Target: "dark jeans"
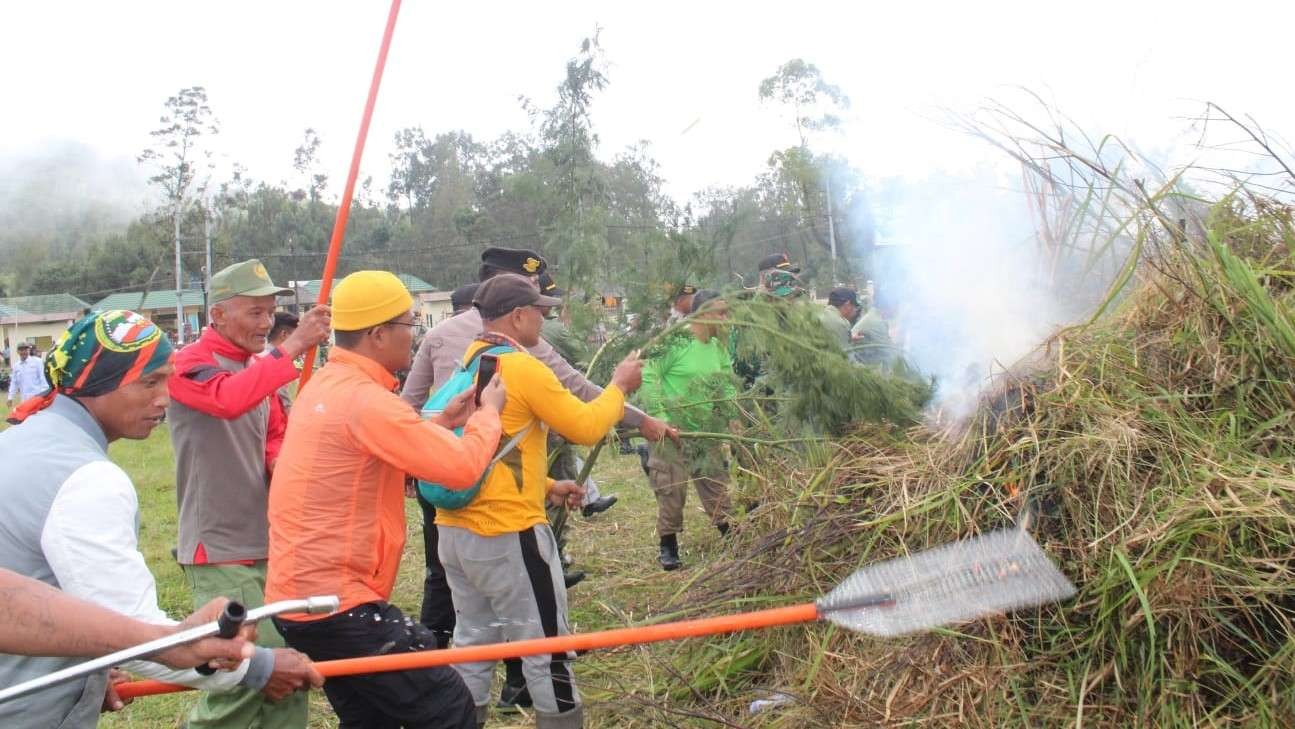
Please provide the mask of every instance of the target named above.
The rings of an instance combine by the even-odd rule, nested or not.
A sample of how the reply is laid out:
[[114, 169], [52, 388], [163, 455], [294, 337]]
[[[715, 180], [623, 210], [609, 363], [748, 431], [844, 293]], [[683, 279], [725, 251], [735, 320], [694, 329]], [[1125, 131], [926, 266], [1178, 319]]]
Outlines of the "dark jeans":
[[[472, 696], [454, 668], [442, 667], [329, 678], [323, 689], [345, 729], [476, 729], [476, 713]], [[426, 629], [404, 616], [397, 607], [383, 603], [368, 603], [317, 621], [294, 621], [277, 618], [273, 621], [288, 645], [319, 661], [423, 650], [435, 647], [435, 641]]]
[[418, 501], [424, 516], [425, 576], [424, 582], [423, 599], [420, 612], [420, 622], [435, 634], [438, 647], [447, 647], [452, 636], [456, 620], [450, 589], [438, 556], [438, 533], [435, 523], [436, 511], [434, 506], [428, 502], [419, 493]]

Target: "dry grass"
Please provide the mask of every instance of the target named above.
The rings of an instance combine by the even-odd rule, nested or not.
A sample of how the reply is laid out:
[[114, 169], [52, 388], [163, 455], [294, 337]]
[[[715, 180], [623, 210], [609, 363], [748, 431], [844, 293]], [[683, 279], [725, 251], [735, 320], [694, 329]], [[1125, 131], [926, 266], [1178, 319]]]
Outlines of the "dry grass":
[[[739, 726], [1289, 726], [1295, 723], [1295, 640], [1295, 572], [1295, 431], [1290, 424], [1295, 392], [1295, 355], [1278, 326], [1291, 304], [1291, 252], [1261, 211], [1223, 203], [1209, 222], [1210, 243], [1168, 251], [1146, 268], [1133, 295], [1095, 326], [1063, 332], [983, 400], [974, 420], [959, 432], [859, 433], [816, 458], [769, 463], [746, 481], [761, 494], [732, 556], [709, 567], [683, 601], [694, 612], [715, 612], [757, 603], [762, 595], [817, 596], [862, 563], [898, 555], [1028, 517], [1030, 528], [1080, 589], [1071, 602], [888, 643], [813, 626], [730, 640], [763, 656], [756, 664], [724, 672], [723, 685], [694, 696], [657, 695], [662, 705], [718, 715]], [[766, 715], [750, 716], [741, 709], [759, 686], [792, 694], [800, 700]], [[711, 648], [693, 645], [660, 649], [659, 659], [695, 665]]]

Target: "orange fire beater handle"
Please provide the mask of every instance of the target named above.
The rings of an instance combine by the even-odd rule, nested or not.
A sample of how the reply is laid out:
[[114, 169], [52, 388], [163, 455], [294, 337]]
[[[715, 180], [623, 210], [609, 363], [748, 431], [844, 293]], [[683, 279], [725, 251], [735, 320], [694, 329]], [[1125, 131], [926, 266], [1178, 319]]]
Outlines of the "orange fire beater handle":
[[[339, 203], [316, 304], [328, 304], [334, 276], [344, 237], [358, 174], [367, 136], [402, 0], [392, 0], [368, 94], [342, 197]], [[304, 386], [311, 376], [318, 347], [312, 347], [306, 354], [299, 385]]]
[[[814, 602], [790, 606], [715, 617], [609, 630], [589, 633], [475, 646], [316, 662], [315, 667], [324, 677], [333, 677], [426, 668], [453, 664], [501, 660], [507, 658], [617, 647], [817, 621], [819, 614]], [[191, 690], [187, 687], [155, 681], [141, 681], [121, 684], [115, 688], [123, 700], [137, 697]]]

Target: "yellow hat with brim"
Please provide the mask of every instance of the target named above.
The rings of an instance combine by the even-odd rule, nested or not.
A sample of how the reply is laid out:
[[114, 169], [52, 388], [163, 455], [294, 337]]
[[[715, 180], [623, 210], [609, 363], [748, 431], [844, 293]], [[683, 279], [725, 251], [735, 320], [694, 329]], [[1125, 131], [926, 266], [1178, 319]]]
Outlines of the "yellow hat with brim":
[[355, 331], [374, 327], [394, 319], [410, 311], [413, 305], [413, 298], [398, 277], [387, 271], [360, 271], [344, 277], [332, 291], [332, 328], [339, 331]]

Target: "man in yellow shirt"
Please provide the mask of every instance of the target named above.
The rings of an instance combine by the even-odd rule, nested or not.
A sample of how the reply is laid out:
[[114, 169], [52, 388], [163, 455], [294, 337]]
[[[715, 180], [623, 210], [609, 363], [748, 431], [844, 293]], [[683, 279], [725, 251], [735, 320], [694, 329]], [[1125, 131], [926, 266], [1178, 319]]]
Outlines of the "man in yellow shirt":
[[[561, 300], [541, 295], [536, 285], [518, 274], [502, 274], [482, 283], [473, 300], [480, 312], [486, 332], [467, 348], [465, 363], [484, 348], [504, 345], [513, 350], [498, 355], [497, 375], [508, 394], [500, 418], [504, 439], [519, 438], [518, 445], [487, 474], [475, 499], [462, 509], [438, 509], [439, 555], [450, 587], [456, 615], [453, 643], [457, 647], [568, 634], [566, 594], [560, 556], [544, 507], [546, 501], [578, 507], [584, 491], [572, 481], [551, 481], [547, 476], [547, 431], [551, 429], [573, 443], [593, 446], [623, 417], [626, 397], [640, 386], [642, 364], [634, 353], [619, 364], [604, 392], [586, 404], [565, 388], [551, 369], [525, 350], [538, 344], [544, 319], [541, 308], [559, 305]], [[583, 713], [570, 665], [570, 653], [523, 658], [523, 669], [539, 729], [583, 727]], [[486, 719], [496, 661], [456, 665], [472, 695], [481, 723]]]

